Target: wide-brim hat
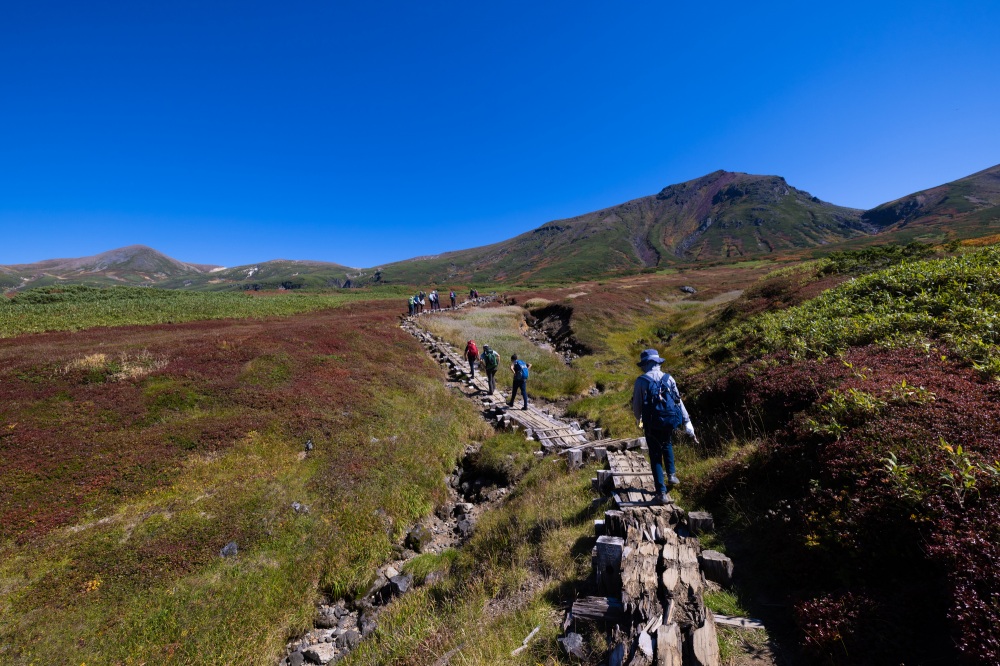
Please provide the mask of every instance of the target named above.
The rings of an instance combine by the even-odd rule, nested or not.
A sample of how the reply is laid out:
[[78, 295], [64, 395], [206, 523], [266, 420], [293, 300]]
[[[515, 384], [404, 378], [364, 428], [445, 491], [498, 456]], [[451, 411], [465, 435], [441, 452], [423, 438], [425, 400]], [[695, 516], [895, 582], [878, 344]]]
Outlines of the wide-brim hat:
[[641, 352], [639, 363], [637, 363], [640, 367], [649, 363], [661, 364], [665, 362], [665, 360], [659, 356], [658, 351], [654, 349], [647, 349]]

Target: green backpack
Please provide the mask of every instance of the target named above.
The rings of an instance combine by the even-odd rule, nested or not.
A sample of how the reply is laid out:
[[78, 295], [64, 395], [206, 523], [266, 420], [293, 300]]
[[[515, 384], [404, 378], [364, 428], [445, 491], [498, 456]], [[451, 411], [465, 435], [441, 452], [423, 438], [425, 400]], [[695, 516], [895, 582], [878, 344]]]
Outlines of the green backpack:
[[492, 349], [487, 352], [483, 356], [485, 367], [489, 370], [495, 370], [499, 365], [500, 360], [498, 355], [495, 350]]

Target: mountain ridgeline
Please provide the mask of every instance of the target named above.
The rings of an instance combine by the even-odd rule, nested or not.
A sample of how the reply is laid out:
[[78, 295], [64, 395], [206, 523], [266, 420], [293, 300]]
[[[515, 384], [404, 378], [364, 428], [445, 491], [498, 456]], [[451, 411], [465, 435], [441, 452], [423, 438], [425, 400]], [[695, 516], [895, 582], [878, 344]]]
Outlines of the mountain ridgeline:
[[701, 261], [729, 260], [821, 245], [869, 234], [873, 227], [862, 220], [862, 211], [829, 204], [787, 184], [783, 178], [717, 171], [701, 178], [664, 188], [660, 193], [573, 218], [552, 222], [509, 240], [494, 245], [401, 262], [383, 267], [382, 278], [394, 282], [416, 281], [419, 275], [430, 281], [465, 279], [473, 281], [540, 281], [576, 278]]
[[328, 262], [277, 260], [230, 268], [183, 263], [144, 246], [132, 246], [81, 259], [56, 259], [26, 265], [0, 266], [0, 288], [11, 290], [70, 283], [95, 285], [132, 284], [203, 290], [354, 287], [376, 284], [440, 285], [562, 282], [689, 265], [736, 261], [753, 257], [813, 254], [880, 243], [903, 243], [914, 240], [937, 241], [998, 236], [1000, 232], [1000, 165], [961, 179], [903, 197], [867, 211], [830, 204], [788, 184], [783, 178], [721, 171], [662, 189], [659, 193], [572, 218], [554, 221], [500, 243], [406, 260], [363, 271]]

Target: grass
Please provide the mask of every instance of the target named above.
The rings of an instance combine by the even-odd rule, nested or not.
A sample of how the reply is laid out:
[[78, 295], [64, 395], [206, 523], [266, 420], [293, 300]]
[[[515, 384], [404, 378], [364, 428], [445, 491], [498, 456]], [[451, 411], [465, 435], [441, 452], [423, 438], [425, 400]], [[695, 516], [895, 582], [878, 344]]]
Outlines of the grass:
[[835, 354], [851, 347], [874, 343], [893, 346], [927, 346], [929, 342], [940, 343], [991, 376], [1000, 376], [1000, 247], [990, 247], [951, 258], [908, 262], [868, 274], [843, 284], [800, 306], [783, 311], [766, 313], [729, 331], [720, 340], [718, 354], [726, 353], [739, 357], [757, 357], [784, 349], [796, 357]]
[[549, 399], [554, 399], [578, 395], [586, 389], [586, 383], [580, 372], [566, 365], [559, 355], [539, 348], [520, 332], [525, 325], [523, 309], [515, 306], [499, 307], [424, 318], [420, 323], [430, 332], [443, 338], [460, 350], [464, 350], [467, 341], [474, 338], [481, 352], [486, 343], [498, 351], [501, 361], [496, 380], [501, 387], [512, 385], [513, 375], [509, 368], [511, 355], [516, 354], [531, 365], [528, 387], [529, 394]]
[[399, 298], [394, 293], [342, 292], [317, 293], [289, 292], [263, 294], [253, 293], [209, 293], [122, 286], [106, 288], [79, 286], [59, 286], [34, 289], [20, 293], [11, 298], [0, 298], [0, 338], [40, 332], [132, 325], [169, 324], [191, 321], [233, 318], [261, 318], [283, 316], [341, 306], [348, 303], [377, 298]]
[[[0, 655], [3, 663], [216, 663], [275, 664], [287, 636], [311, 626], [315, 603], [323, 592], [338, 597], [364, 588], [406, 528], [445, 498], [444, 477], [469, 441], [490, 432], [468, 401], [447, 391], [420, 346], [394, 326], [395, 308], [377, 302], [274, 320], [195, 322], [168, 328], [58, 333], [10, 339], [0, 342]], [[155, 359], [140, 373], [109, 372], [122, 359]], [[382, 361], [386, 353], [406, 364], [407, 373], [385, 373]], [[229, 540], [238, 542], [239, 556], [225, 559], [218, 552]], [[310, 506], [308, 514], [291, 510], [292, 501]], [[312, 438], [316, 449], [305, 457], [304, 440]]]
[[[450, 575], [433, 586], [423, 587], [391, 604], [383, 614], [378, 632], [344, 660], [343, 664], [423, 664], [454, 649], [453, 663], [485, 664], [506, 663], [531, 665], [565, 663], [557, 641], [563, 605], [572, 599], [577, 586], [589, 576], [594, 514], [589, 486], [590, 469], [568, 472], [561, 461], [535, 459], [506, 504], [484, 515], [469, 542], [458, 553], [409, 563], [415, 569], [445, 567]], [[502, 435], [483, 443], [488, 456], [501, 455], [511, 447]], [[510, 654], [537, 625], [541, 629], [527, 650], [515, 657]], [[604, 646], [592, 645], [596, 657]]]

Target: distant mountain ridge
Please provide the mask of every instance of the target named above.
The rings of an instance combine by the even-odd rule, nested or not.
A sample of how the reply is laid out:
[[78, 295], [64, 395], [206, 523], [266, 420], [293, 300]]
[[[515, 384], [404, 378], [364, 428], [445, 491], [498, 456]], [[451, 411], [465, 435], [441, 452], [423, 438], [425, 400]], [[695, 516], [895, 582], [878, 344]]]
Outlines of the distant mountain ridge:
[[1000, 164], [953, 182], [924, 190], [864, 211], [826, 202], [790, 185], [781, 177], [719, 171], [662, 189], [659, 193], [575, 217], [549, 222], [535, 229], [491, 245], [419, 257], [363, 270], [323, 261], [275, 260], [229, 268], [180, 262], [145, 246], [134, 245], [80, 259], [55, 259], [29, 264], [0, 266], [0, 288], [7, 290], [54, 284], [133, 284], [204, 290], [359, 286], [369, 284], [442, 284], [564, 281], [593, 278], [648, 269], [696, 265], [700, 263], [854, 247], [879, 242], [905, 242], [916, 239], [937, 240], [1000, 235]]
[[334, 263], [316, 261], [274, 260], [251, 265], [230, 268], [214, 265], [196, 264], [179, 261], [145, 245], [131, 245], [87, 257], [46, 260], [34, 263], [0, 266], [0, 288], [7, 290], [66, 284], [80, 284], [92, 286], [124, 285], [198, 289], [269, 289], [325, 286], [336, 287], [349, 286], [351, 273], [359, 273], [354, 269]]

